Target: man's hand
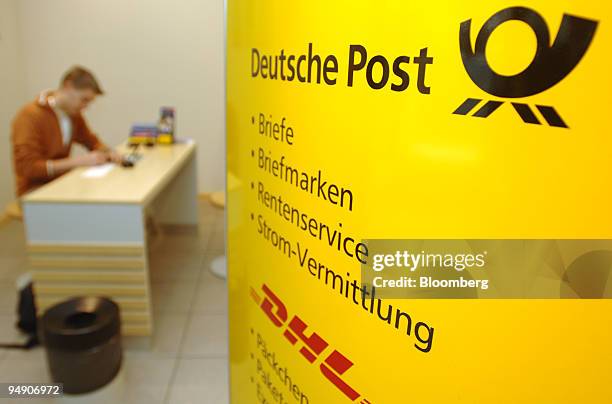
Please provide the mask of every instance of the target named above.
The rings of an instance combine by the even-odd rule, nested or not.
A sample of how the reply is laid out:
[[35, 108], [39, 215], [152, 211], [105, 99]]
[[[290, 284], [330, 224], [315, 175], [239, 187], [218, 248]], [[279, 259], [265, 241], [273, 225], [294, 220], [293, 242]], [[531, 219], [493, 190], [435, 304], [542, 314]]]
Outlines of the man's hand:
[[74, 157], [72, 159], [75, 166], [93, 166], [97, 165], [102, 164], [108, 161], [108, 153], [100, 151], [92, 151], [86, 154]]
[[92, 166], [99, 165], [108, 162], [112, 162], [117, 164], [121, 164], [122, 156], [117, 152], [110, 149], [104, 150], [95, 150], [83, 155], [73, 157], [69, 157], [64, 159], [50, 160], [47, 163], [48, 175], [53, 177], [64, 173], [75, 167]]
[[107, 153], [107, 160], [108, 160], [116, 164], [121, 164], [123, 157], [121, 154], [116, 151], [111, 149]]

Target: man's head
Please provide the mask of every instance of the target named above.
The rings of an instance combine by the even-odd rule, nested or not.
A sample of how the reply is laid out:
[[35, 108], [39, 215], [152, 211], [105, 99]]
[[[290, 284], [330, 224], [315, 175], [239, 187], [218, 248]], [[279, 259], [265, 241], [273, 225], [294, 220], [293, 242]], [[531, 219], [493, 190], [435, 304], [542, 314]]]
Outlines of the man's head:
[[93, 74], [83, 67], [75, 66], [67, 71], [64, 75], [61, 81], [60, 86], [56, 94], [59, 105], [66, 113], [73, 115], [80, 113], [85, 108], [94, 100], [97, 95], [102, 95], [103, 92]]

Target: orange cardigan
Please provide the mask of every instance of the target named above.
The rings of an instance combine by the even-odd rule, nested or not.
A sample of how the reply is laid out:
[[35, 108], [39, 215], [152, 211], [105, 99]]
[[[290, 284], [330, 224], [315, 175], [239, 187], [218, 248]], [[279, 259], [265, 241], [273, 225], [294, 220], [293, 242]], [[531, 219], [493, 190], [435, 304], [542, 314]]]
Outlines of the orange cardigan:
[[72, 123], [72, 136], [69, 144], [64, 145], [58, 120], [55, 113], [43, 98], [27, 104], [18, 112], [12, 123], [12, 133], [13, 161], [16, 180], [16, 193], [18, 198], [27, 192], [48, 182], [55, 178], [47, 172], [47, 160], [63, 159], [69, 156], [73, 142], [79, 143], [90, 150], [101, 149], [105, 147], [101, 141], [91, 132], [81, 114], [71, 117]]

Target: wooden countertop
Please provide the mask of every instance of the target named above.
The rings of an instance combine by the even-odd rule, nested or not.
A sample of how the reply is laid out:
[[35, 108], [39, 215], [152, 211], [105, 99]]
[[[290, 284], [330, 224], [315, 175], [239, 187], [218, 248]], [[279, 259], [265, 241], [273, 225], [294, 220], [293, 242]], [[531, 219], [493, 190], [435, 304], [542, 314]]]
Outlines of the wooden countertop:
[[[137, 152], [141, 157], [134, 167], [126, 168], [117, 165], [103, 177], [95, 178], [86, 178], [82, 174], [91, 167], [86, 167], [74, 169], [55, 180], [29, 193], [22, 198], [23, 203], [107, 203], [130, 204], [146, 204], [157, 194], [184, 165], [188, 159], [195, 151], [195, 142], [189, 142], [170, 145], [157, 145], [152, 148], [141, 146]], [[116, 148], [120, 153], [128, 153], [127, 145], [123, 144]]]

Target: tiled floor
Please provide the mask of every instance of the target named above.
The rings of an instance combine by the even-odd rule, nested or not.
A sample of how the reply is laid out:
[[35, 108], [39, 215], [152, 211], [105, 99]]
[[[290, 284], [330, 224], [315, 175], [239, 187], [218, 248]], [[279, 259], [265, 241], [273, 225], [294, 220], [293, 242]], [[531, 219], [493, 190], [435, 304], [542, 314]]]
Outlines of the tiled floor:
[[[226, 282], [213, 276], [208, 270], [211, 260], [224, 253], [224, 224], [223, 211], [201, 201], [200, 208], [200, 235], [164, 234], [150, 255], [154, 316], [154, 335], [150, 341], [125, 338], [124, 343], [124, 393], [123, 403], [224, 404], [228, 402], [227, 333], [227, 297]], [[21, 223], [14, 221], [0, 226], [0, 342], [12, 341], [19, 336], [14, 326], [16, 301], [15, 279], [26, 266], [23, 229]], [[0, 382], [49, 382], [43, 348], [38, 347], [30, 351], [6, 350], [0, 348]], [[23, 400], [28, 403], [40, 402], [50, 404], [51, 400]], [[0, 402], [12, 402], [5, 399]]]

